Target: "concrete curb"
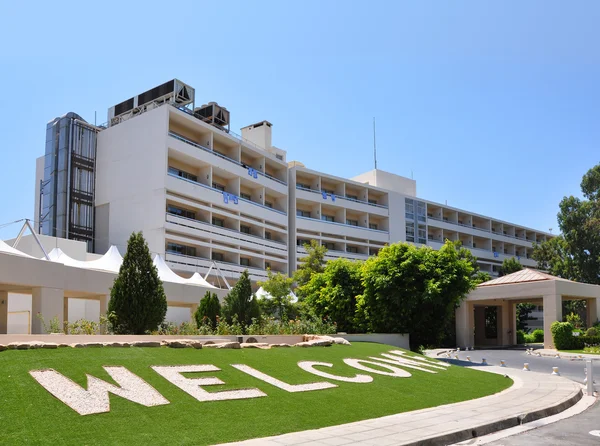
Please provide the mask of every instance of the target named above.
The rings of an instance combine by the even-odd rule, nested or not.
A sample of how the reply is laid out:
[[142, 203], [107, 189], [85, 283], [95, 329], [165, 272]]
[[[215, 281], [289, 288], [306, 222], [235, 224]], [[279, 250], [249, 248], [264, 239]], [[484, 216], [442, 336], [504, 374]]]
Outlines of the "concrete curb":
[[557, 414], [575, 405], [583, 396], [581, 389], [576, 395], [565, 401], [556, 405], [521, 415], [508, 417], [508, 418], [491, 423], [485, 424], [435, 437], [422, 439], [409, 443], [403, 443], [403, 446], [442, 446], [461, 442], [511, 428]]

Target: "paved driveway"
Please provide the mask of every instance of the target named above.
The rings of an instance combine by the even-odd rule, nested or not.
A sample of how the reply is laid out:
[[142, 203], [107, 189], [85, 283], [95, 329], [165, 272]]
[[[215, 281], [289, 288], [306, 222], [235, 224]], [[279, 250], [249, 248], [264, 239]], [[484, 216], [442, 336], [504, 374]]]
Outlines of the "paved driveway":
[[[469, 362], [466, 361], [468, 355], [473, 363], [481, 363], [482, 358], [485, 358], [489, 365], [500, 365], [501, 360], [505, 361], [507, 368], [511, 368], [522, 369], [524, 363], [528, 362], [531, 371], [551, 374], [553, 366], [559, 367], [559, 371], [561, 375], [579, 383], [583, 383], [585, 376], [585, 360], [577, 360], [561, 359], [549, 357], [539, 357], [526, 354], [525, 350], [507, 349], [509, 350], [498, 350], [492, 349], [488, 350], [462, 351], [458, 353], [460, 360], [438, 358], [462, 366], [469, 366]], [[594, 366], [595, 381], [600, 384], [600, 354], [597, 360], [593, 360]], [[451, 353], [453, 359], [455, 353]]]

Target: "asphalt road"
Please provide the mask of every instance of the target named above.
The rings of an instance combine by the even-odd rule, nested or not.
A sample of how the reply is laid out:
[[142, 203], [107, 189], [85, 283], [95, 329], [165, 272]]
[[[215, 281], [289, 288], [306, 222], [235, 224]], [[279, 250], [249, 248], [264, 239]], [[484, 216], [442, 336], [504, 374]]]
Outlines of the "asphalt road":
[[[536, 445], [550, 446], [585, 445], [600, 445], [600, 402], [596, 404], [579, 415], [522, 433], [486, 444], [494, 446], [527, 446]], [[536, 372], [551, 374], [553, 366], [559, 367], [560, 375], [582, 384], [585, 377], [585, 361], [532, 356], [526, 354], [525, 350], [477, 350], [475, 351], [462, 351], [458, 353], [460, 360], [448, 359], [443, 359], [456, 365], [469, 366], [480, 363], [483, 357], [491, 365], [499, 365], [501, 360], [505, 361], [507, 368], [507, 376], [513, 368], [522, 369], [525, 362], [529, 363], [530, 369]], [[600, 357], [593, 361], [596, 386], [596, 390], [600, 390]], [[472, 363], [465, 360], [467, 356], [471, 358]], [[598, 436], [589, 434], [597, 430]]]
[[[489, 365], [500, 365], [500, 361], [504, 360], [507, 367], [507, 374], [509, 374], [511, 368], [522, 369], [525, 362], [528, 363], [531, 371], [552, 374], [552, 367], [559, 367], [559, 373], [563, 376], [579, 383], [583, 383], [585, 376], [585, 360], [577, 360], [561, 359], [549, 357], [539, 357], [532, 355], [527, 355], [525, 350], [492, 350], [488, 350], [462, 351], [458, 353], [459, 360], [439, 358], [454, 364], [468, 367], [472, 365], [481, 365], [482, 358], [485, 358]], [[600, 389], [600, 355], [598, 359], [593, 361], [594, 367], [595, 380], [598, 384], [597, 389]], [[471, 358], [471, 362], [467, 362], [467, 356]], [[455, 353], [452, 353], [452, 358], [454, 358]]]

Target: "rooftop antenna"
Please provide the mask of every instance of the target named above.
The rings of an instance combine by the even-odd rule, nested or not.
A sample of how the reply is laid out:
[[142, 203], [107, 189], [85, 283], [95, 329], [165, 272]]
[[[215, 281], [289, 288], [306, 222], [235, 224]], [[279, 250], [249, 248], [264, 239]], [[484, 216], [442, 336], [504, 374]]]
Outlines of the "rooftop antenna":
[[376, 171], [377, 169], [377, 162], [376, 143], [376, 134], [375, 117], [373, 117], [373, 134], [374, 152], [374, 167]]

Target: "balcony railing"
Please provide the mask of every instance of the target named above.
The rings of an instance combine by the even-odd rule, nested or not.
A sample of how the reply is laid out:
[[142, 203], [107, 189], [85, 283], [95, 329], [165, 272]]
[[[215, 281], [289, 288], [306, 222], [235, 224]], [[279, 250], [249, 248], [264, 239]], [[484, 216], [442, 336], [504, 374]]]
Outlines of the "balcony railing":
[[[228, 193], [212, 187], [199, 182], [188, 179], [180, 176], [173, 173], [168, 172], [169, 177], [170, 176], [189, 183], [223, 194]], [[259, 203], [249, 200], [244, 199], [236, 196], [237, 199], [268, 210], [284, 215], [287, 215], [287, 213]]]
[[[333, 194], [336, 200], [339, 199], [350, 201], [371, 206], [380, 207], [378, 208], [388, 209], [388, 206], [369, 202], [367, 201], [361, 200]], [[323, 191], [314, 190], [309, 188], [301, 187], [303, 186], [296, 185], [296, 189], [310, 192], [321, 195], [323, 194]]]
[[[206, 229], [205, 231], [210, 233], [219, 234], [211, 228], [219, 228], [217, 229], [228, 231], [236, 235], [229, 235], [228, 237], [232, 239], [255, 244], [267, 248], [280, 250], [287, 253], [287, 243], [265, 238], [256, 235], [244, 233], [243, 232], [206, 222], [181, 216], [167, 212], [166, 214], [167, 220], [170, 223], [194, 229], [199, 229], [191, 225], [191, 223], [197, 223], [205, 226], [211, 229]], [[262, 243], [251, 239], [255, 239], [280, 245], [280, 247], [271, 246], [269, 243]], [[169, 217], [173, 217], [176, 219], [180, 219], [185, 222], [189, 222], [189, 225], [181, 222], [173, 221], [173, 218], [169, 219]]]
[[427, 217], [428, 219], [459, 226], [468, 228], [492, 234], [506, 237], [520, 240], [525, 241], [532, 243], [535, 241], [527, 238], [519, 236], [501, 233], [493, 230], [494, 229], [490, 230], [476, 226], [471, 225], [438, 218], [439, 217], [433, 217], [428, 215]]
[[335, 225], [364, 230], [379, 233], [383, 233], [388, 234], [388, 231], [376, 229], [373, 229], [365, 227], [353, 225], [346, 224], [337, 222], [333, 222], [309, 217], [296, 216], [297, 219], [300, 219], [323, 223]]
[[[265, 269], [251, 266], [247, 266], [235, 263], [220, 260], [216, 261], [208, 258], [196, 256], [190, 256], [167, 250], [166, 254], [170, 256], [176, 256], [177, 260], [173, 260], [167, 256], [166, 261], [173, 263], [188, 265], [197, 268], [204, 268], [208, 269], [212, 265], [212, 261], [216, 263], [222, 271], [237, 275], [241, 274], [246, 269], [252, 274], [260, 276], [267, 277], [267, 273]], [[272, 268], [272, 271], [277, 272], [286, 273], [285, 268], [284, 270]], [[231, 269], [232, 266], [236, 269]]]
[[[244, 168], [249, 167], [244, 164], [208, 148], [186, 138], [174, 132], [170, 131], [167, 133], [172, 137], [185, 143], [193, 146], [204, 151]], [[258, 175], [262, 176], [284, 185], [287, 185], [287, 182], [278, 179], [270, 175], [255, 169], [254, 170]]]

